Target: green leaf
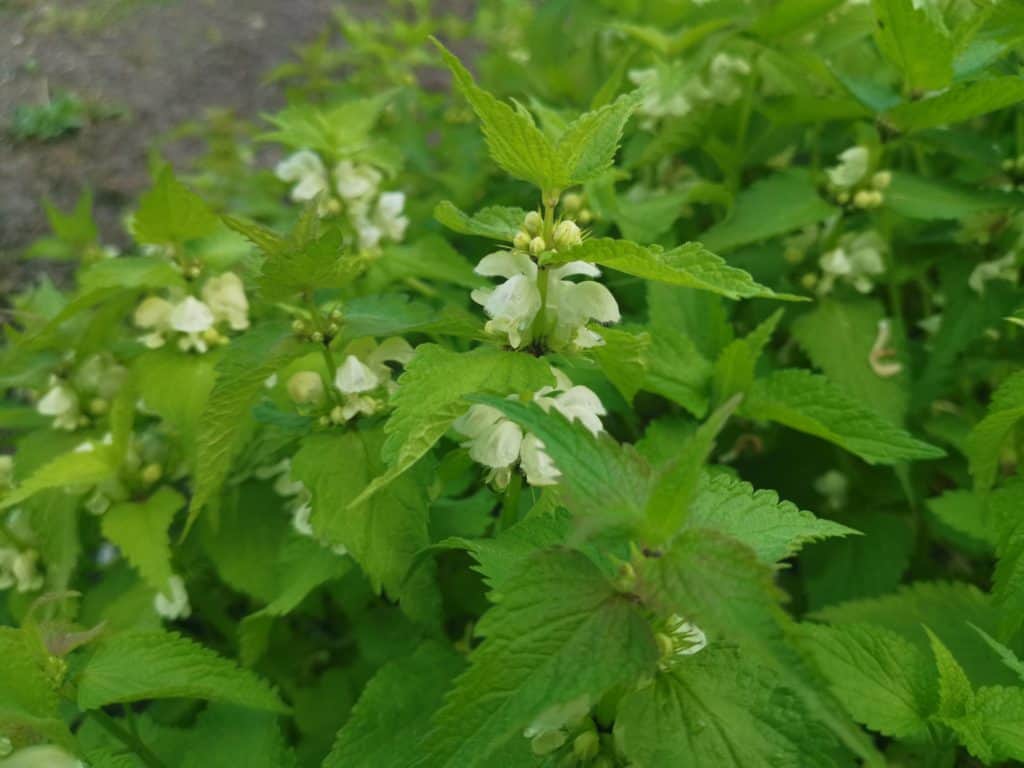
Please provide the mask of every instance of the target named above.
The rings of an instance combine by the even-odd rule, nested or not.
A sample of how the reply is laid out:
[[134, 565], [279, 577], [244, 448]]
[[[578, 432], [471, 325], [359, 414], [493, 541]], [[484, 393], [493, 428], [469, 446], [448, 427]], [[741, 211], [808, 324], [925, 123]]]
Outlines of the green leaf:
[[184, 752], [178, 765], [182, 768], [232, 768], [238, 766], [249, 768], [295, 768], [296, 762], [295, 754], [286, 741], [276, 715], [227, 705], [215, 704], [208, 707], [198, 716], [194, 725], [188, 729]]
[[216, 380], [215, 356], [211, 354], [201, 356], [180, 354], [177, 350], [166, 348], [144, 352], [136, 360], [133, 367], [133, 376], [140, 396], [148, 409], [156, 413], [164, 422], [172, 433], [179, 435], [190, 458], [194, 457], [195, 442], [204, 408]]
[[163, 486], [142, 503], [122, 502], [114, 505], [102, 516], [101, 527], [104, 536], [117, 546], [137, 569], [149, 586], [156, 592], [162, 592], [167, 589], [168, 582], [172, 575], [169, 527], [176, 513], [185, 506], [185, 498], [168, 486]]
[[448, 228], [461, 234], [480, 236], [503, 241], [511, 242], [523, 225], [526, 211], [520, 208], [501, 206], [490, 206], [480, 210], [471, 216], [462, 211], [449, 201], [445, 200], [437, 204], [434, 210], [434, 218]]
[[464, 667], [464, 660], [446, 645], [428, 640], [411, 655], [393, 661], [380, 668], [364, 689], [347, 722], [339, 732], [330, 754], [323, 763], [323, 768], [347, 768], [358, 765], [364, 768], [391, 768], [398, 765], [413, 765], [421, 751], [420, 742], [428, 731], [431, 717], [440, 706], [451, 681]]
[[978, 490], [987, 490], [994, 484], [998, 470], [1002, 447], [1019, 421], [1024, 417], [1024, 371], [1018, 371], [1006, 379], [994, 393], [987, 415], [971, 430], [966, 442], [966, 450], [971, 472]]
[[391, 90], [372, 97], [344, 101], [326, 109], [307, 103], [297, 103], [270, 115], [262, 116], [277, 129], [259, 135], [258, 140], [276, 142], [289, 146], [294, 150], [309, 149], [326, 155], [330, 159], [339, 159], [357, 154], [366, 156], [373, 147], [369, 136], [381, 113], [395, 93]]
[[153, 187], [142, 196], [131, 227], [135, 236], [140, 243], [157, 244], [178, 244], [212, 234], [217, 227], [218, 220], [204, 201], [179, 182], [170, 166], [166, 164], [159, 173]]
[[700, 239], [709, 250], [722, 252], [731, 250], [740, 246], [768, 239], [822, 221], [835, 213], [836, 209], [819, 197], [810, 174], [803, 170], [788, 170], [758, 181], [738, 194], [728, 217], [703, 233]]
[[80, 248], [97, 243], [99, 238], [99, 232], [93, 216], [93, 204], [94, 196], [91, 189], [85, 189], [79, 196], [71, 213], [65, 214], [48, 199], [44, 199], [43, 204], [48, 222], [54, 235], [63, 242]]
[[367, 574], [376, 591], [383, 589], [412, 617], [426, 624], [435, 623], [438, 604], [431, 570], [420, 568], [409, 574], [410, 567], [417, 552], [429, 545], [428, 524], [429, 509], [421, 478], [410, 476], [400, 478], [383, 491], [363, 500], [358, 499], [375, 476], [384, 470], [380, 457], [383, 438], [380, 431], [328, 431], [307, 438], [293, 459], [291, 476], [304, 483], [311, 493], [313, 510], [311, 522], [318, 537], [331, 544], [344, 546]]
[[749, 484], [723, 471], [712, 471], [702, 473], [686, 523], [690, 528], [715, 530], [748, 546], [764, 563], [773, 563], [794, 555], [806, 544], [828, 538], [849, 536], [858, 532], [833, 521], [819, 518], [787, 501], [782, 501], [774, 491], [763, 489], [756, 490]]
[[712, 382], [716, 403], [720, 404], [736, 394], [745, 394], [753, 384], [756, 367], [782, 316], [782, 311], [778, 310], [760, 324], [747, 336], [741, 339], [734, 339], [723, 351], [715, 362], [713, 369]]
[[600, 332], [605, 344], [589, 349], [588, 353], [608, 379], [628, 402], [632, 401], [638, 391], [643, 388], [647, 377], [648, 355], [651, 339], [646, 332], [632, 333], [625, 330], [604, 327]]
[[827, 379], [800, 369], [779, 370], [753, 384], [742, 410], [748, 417], [773, 421], [832, 442], [857, 455], [870, 464], [892, 464], [907, 460], [939, 458], [945, 454], [941, 449], [920, 441], [850, 398]]
[[885, 113], [884, 118], [903, 131], [912, 132], [964, 122], [978, 116], [1015, 105], [1024, 99], [1024, 82], [1015, 75], [988, 78], [969, 83], [957, 85], [935, 96], [901, 104]]
[[911, 0], [873, 0], [876, 21], [874, 30], [876, 43], [883, 54], [903, 75], [904, 86], [907, 91], [934, 90], [946, 87], [952, 78], [953, 44], [938, 15], [929, 12], [928, 7], [920, 8]]
[[251, 410], [264, 389], [266, 379], [305, 349], [287, 330], [274, 323], [254, 328], [232, 342], [217, 365], [217, 378], [203, 411], [197, 438], [197, 457], [193, 491], [186, 527], [186, 533], [206, 504], [216, 497], [236, 455], [247, 437], [252, 423]]
[[[905, 390], [906, 373], [884, 378], [873, 371], [869, 362], [869, 357], [878, 332], [879, 322], [886, 316], [882, 304], [873, 300], [849, 300], [839, 301], [827, 299], [816, 306], [814, 310], [797, 318], [792, 325], [792, 334], [816, 366], [822, 370], [828, 378], [855, 400], [863, 403], [895, 424], [902, 423], [907, 405], [907, 394]], [[902, 351], [898, 342], [893, 342], [898, 354], [886, 361], [900, 361]]]
[[1005, 192], [1000, 190], [971, 187], [937, 178], [927, 179], [896, 170], [892, 175], [892, 183], [885, 193], [885, 204], [887, 208], [908, 218], [925, 220], [948, 219], [962, 219], [974, 213], [1015, 208], [1024, 204], [1024, 196], [1017, 192]]
[[0, 658], [4, 659], [0, 667], [0, 737], [7, 738], [16, 746], [27, 745], [41, 738], [67, 744], [72, 740], [58, 712], [60, 700], [58, 692], [63, 681], [60, 663], [49, 654], [38, 636], [27, 628], [0, 627]]
[[1006, 666], [1015, 673], [1021, 682], [1024, 682], [1024, 663], [1013, 650], [998, 641], [986, 632], [978, 627], [972, 625], [972, 627], [986, 643], [999, 657]]
[[60, 455], [38, 469], [15, 488], [0, 499], [0, 510], [8, 509], [23, 502], [38, 493], [53, 488], [61, 488], [71, 486], [90, 486], [114, 476], [117, 470], [117, 463], [106, 446], [97, 446], [91, 451], [77, 451]]
[[115, 635], [101, 642], [83, 666], [78, 681], [78, 704], [83, 710], [96, 709], [112, 704], [167, 698], [193, 698], [237, 704], [246, 707], [286, 713], [287, 708], [273, 690], [262, 680], [212, 651], [176, 634], [157, 632], [142, 632]]
[[938, 637], [925, 625], [925, 631], [929, 640], [938, 670], [938, 715], [943, 718], [956, 718], [965, 714], [973, 707], [974, 699], [973, 687], [966, 673], [954, 656]]
[[589, 238], [581, 245], [571, 250], [565, 259], [595, 263], [623, 273], [650, 280], [709, 291], [733, 299], [760, 297], [802, 301], [806, 298], [776, 293], [771, 289], [756, 283], [747, 272], [728, 266], [724, 260], [703, 247], [700, 243], [688, 243], [668, 251], [663, 251], [655, 247], [646, 247], [627, 241], [608, 238]]
[[430, 235], [408, 245], [385, 246], [383, 257], [374, 264], [374, 274], [386, 275], [390, 280], [404, 280], [411, 277], [456, 285], [472, 289], [485, 285], [489, 281], [473, 272], [473, 265], [444, 239], [438, 235]]
[[453, 421], [469, 408], [462, 397], [475, 392], [492, 391], [503, 393], [532, 393], [544, 386], [554, 385], [554, 378], [547, 363], [528, 355], [482, 348], [466, 353], [458, 353], [433, 344], [417, 346], [415, 355], [398, 381], [399, 388], [391, 400], [394, 409], [385, 427], [388, 438], [384, 447], [384, 456], [389, 465], [388, 470], [373, 481], [352, 504], [361, 503], [413, 466], [447, 432]]
[[640, 101], [635, 93], [621, 96], [611, 103], [582, 115], [568, 125], [558, 138], [554, 149], [564, 167], [568, 181], [563, 186], [580, 184], [595, 178], [611, 168], [626, 123]]
[[717, 768], [748, 768], [752, 766], [779, 766], [815, 768], [845, 764], [838, 759], [836, 743], [793, 694], [779, 683], [778, 677], [768, 669], [751, 665], [731, 648], [709, 648], [680, 663], [667, 673], [656, 675], [654, 682], [626, 695], [620, 702], [615, 724], [615, 738], [632, 765], [644, 768], [663, 766], [713, 766]]
[[476, 627], [485, 640], [470, 656], [471, 667], [460, 677], [436, 717], [419, 764], [433, 768], [489, 765], [496, 750], [531, 726], [543, 729], [560, 727], [570, 711], [587, 711], [609, 689], [653, 672], [658, 655], [654, 638], [639, 607], [611, 587], [598, 569], [583, 554], [565, 550], [548, 550], [529, 558], [510, 579], [502, 601], [490, 610]]
[[943, 722], [953, 728], [972, 755], [987, 764], [1024, 761], [1024, 732], [1021, 725], [1024, 721], [1024, 688], [992, 686], [980, 688], [976, 693], [969, 712], [964, 716], [956, 718], [943, 718]]
[[924, 651], [894, 632], [868, 624], [850, 624], [840, 627], [807, 625], [803, 628], [811, 641], [808, 646], [815, 661], [826, 677], [832, 690], [857, 721], [886, 736], [925, 742], [929, 738], [928, 720], [937, 705], [933, 680], [934, 675], [932, 661]]

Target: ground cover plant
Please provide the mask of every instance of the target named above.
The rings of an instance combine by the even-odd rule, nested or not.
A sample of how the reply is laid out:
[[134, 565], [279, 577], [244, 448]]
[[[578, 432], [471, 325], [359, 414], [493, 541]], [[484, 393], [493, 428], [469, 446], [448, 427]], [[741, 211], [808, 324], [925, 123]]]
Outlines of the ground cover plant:
[[125, 216], [134, 245], [120, 252], [101, 241], [88, 192], [70, 212], [47, 205], [53, 232], [25, 256], [72, 263], [73, 285], [42, 280], [13, 297], [1, 355], [0, 767], [99, 768], [249, 766], [918, 766], [1012, 765], [1024, 759], [1024, 490], [1019, 474], [1024, 419], [1022, 236], [1024, 11], [1015, 3], [924, 0], [483, 1], [469, 19], [420, 2], [395, 4], [401, 22], [336, 15], [336, 27], [267, 76], [290, 87], [289, 105], [252, 126], [220, 113], [181, 128], [207, 147], [195, 168], [172, 168], [154, 147], [151, 188]]

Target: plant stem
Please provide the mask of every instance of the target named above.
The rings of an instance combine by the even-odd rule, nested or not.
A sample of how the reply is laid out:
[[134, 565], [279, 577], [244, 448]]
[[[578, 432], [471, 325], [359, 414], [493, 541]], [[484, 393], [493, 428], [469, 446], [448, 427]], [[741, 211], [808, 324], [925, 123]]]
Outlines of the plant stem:
[[[540, 307], [530, 329], [531, 341], [536, 341], [546, 336], [546, 309], [549, 284], [549, 271], [546, 266], [538, 265], [537, 283], [540, 296]], [[553, 248], [554, 217], [555, 209], [560, 195], [559, 191], [548, 191], [541, 196], [544, 208], [544, 221], [542, 235], [547, 249]]]
[[513, 470], [511, 478], [503, 498], [501, 513], [498, 523], [498, 532], [506, 530], [518, 521], [519, 503], [522, 485], [522, 477], [518, 471]]
[[123, 727], [109, 715], [101, 710], [90, 710], [85, 714], [94, 719], [97, 724], [132, 751], [149, 768], [167, 768], [163, 762], [143, 743], [132, 733]]

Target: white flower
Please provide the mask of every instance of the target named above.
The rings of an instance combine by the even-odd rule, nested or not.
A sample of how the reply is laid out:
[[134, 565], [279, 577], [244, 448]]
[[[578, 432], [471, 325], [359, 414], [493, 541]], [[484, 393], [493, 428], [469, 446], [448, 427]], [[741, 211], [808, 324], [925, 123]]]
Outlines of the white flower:
[[382, 237], [394, 242], [400, 242], [403, 238], [409, 223], [408, 218], [402, 215], [405, 203], [405, 194], [400, 191], [382, 193], [378, 199], [374, 221], [374, 225], [380, 232]]
[[883, 318], [878, 321], [876, 338], [869, 353], [869, 365], [877, 376], [884, 378], [888, 378], [898, 375], [903, 369], [901, 362], [885, 359], [894, 357], [896, 353], [889, 345], [891, 334], [891, 325], [888, 319]]
[[829, 470], [815, 480], [814, 487], [817, 492], [826, 498], [829, 506], [834, 509], [839, 509], [845, 506], [849, 487], [849, 480], [845, 475], [837, 470]]
[[48, 744], [31, 746], [20, 749], [11, 756], [0, 760], [0, 768], [84, 768], [83, 763], [58, 746]]
[[1016, 263], [1016, 255], [1013, 251], [998, 259], [978, 264], [973, 270], [968, 279], [968, 286], [980, 295], [984, 293], [986, 283], [993, 280], [1005, 280], [1015, 284], [1018, 279], [1018, 269]]
[[751, 73], [751, 67], [746, 60], [723, 52], [715, 55], [710, 64], [708, 79], [708, 90], [715, 101], [722, 104], [731, 104], [740, 98], [743, 94], [742, 79]]
[[537, 266], [527, 254], [515, 251], [498, 251], [482, 258], [474, 271], [482, 276], [507, 278], [496, 288], [476, 288], [471, 295], [472, 300], [481, 305], [490, 319], [485, 326], [486, 332], [494, 334], [506, 334], [512, 347], [517, 348], [530, 341], [529, 330], [541, 306], [540, 292], [537, 283]]
[[592, 264], [580, 261], [574, 261], [550, 270], [547, 298], [547, 319], [550, 345], [556, 349], [571, 345], [582, 348], [604, 345], [603, 339], [585, 326], [592, 320], [602, 323], [614, 323], [620, 320], [620, 311], [614, 296], [603, 284], [590, 280], [575, 282], [563, 278], [574, 276], [600, 277], [600, 270]]
[[628, 76], [631, 82], [643, 89], [643, 95], [637, 111], [651, 118], [658, 118], [668, 116], [680, 117], [689, 113], [693, 108], [693, 102], [690, 97], [696, 91], [703, 91], [703, 86], [688, 91], [670, 87], [670, 78], [663, 76], [661, 70], [651, 68], [647, 69], [634, 69], [629, 71]]
[[160, 348], [165, 342], [164, 333], [169, 327], [169, 318], [174, 307], [170, 302], [160, 297], [150, 296], [143, 300], [136, 308], [133, 317], [133, 321], [136, 326], [143, 329], [149, 329], [151, 332], [139, 338], [150, 349]]
[[874, 288], [873, 278], [885, 272], [883, 255], [887, 249], [886, 243], [875, 230], [854, 234], [846, 234], [841, 237], [837, 248], [822, 255], [818, 262], [823, 272], [823, 277], [818, 286], [818, 292], [823, 295], [829, 293], [838, 279], [852, 285], [859, 293], [868, 293]]
[[42, 588], [44, 584], [44, 577], [39, 571], [38, 566], [39, 554], [34, 550], [19, 551], [13, 548], [0, 548], [0, 590], [15, 587], [18, 593], [34, 592]]
[[295, 404], [315, 404], [321, 402], [324, 397], [324, 391], [323, 380], [320, 374], [314, 371], [299, 371], [290, 376], [286, 385], [287, 392]]
[[226, 272], [207, 280], [202, 289], [202, 298], [214, 317], [215, 321], [226, 321], [231, 329], [237, 331], [244, 330], [249, 327], [248, 312], [249, 307], [242, 281], [238, 276], [231, 272]]
[[355, 394], [370, 391], [377, 388], [380, 384], [380, 380], [376, 373], [356, 356], [349, 354], [335, 375], [335, 386], [344, 394]]
[[329, 187], [329, 183], [326, 170], [319, 156], [310, 150], [300, 150], [282, 161], [275, 167], [275, 175], [284, 182], [295, 183], [291, 192], [291, 199], [298, 202], [305, 202], [315, 198]]
[[347, 202], [367, 199], [374, 196], [382, 179], [380, 172], [368, 165], [357, 165], [346, 159], [337, 165], [334, 172], [338, 194]]
[[342, 394], [344, 402], [332, 411], [331, 419], [337, 423], [347, 421], [359, 414], [374, 415], [383, 405], [383, 400], [367, 394], [383, 388], [389, 396], [397, 386], [392, 380], [392, 370], [386, 363], [393, 362], [405, 365], [413, 355], [413, 349], [405, 340], [398, 337], [391, 337], [378, 344], [371, 339], [349, 345], [349, 353], [335, 375], [335, 385]]
[[171, 621], [188, 618], [191, 614], [191, 608], [189, 598], [182, 577], [173, 574], [169, 579], [165, 590], [156, 594], [154, 598], [154, 608], [161, 617]]
[[[509, 482], [514, 465], [518, 462], [522, 468], [528, 483], [533, 486], [555, 485], [561, 475], [539, 438], [522, 430], [517, 424], [508, 419], [496, 408], [481, 404], [471, 406], [452, 426], [469, 439], [464, 444], [473, 460], [489, 468], [488, 481], [501, 488]], [[557, 385], [545, 387], [535, 393], [533, 399], [545, 411], [556, 410], [570, 421], [578, 421], [596, 436], [603, 428], [600, 419], [606, 412], [598, 397], [587, 387], [574, 385], [563, 372], [552, 368]]]
[[172, 308], [168, 318], [168, 323], [171, 328], [179, 332], [191, 334], [203, 332], [212, 327], [215, 321], [214, 315], [209, 306], [192, 296], [188, 296]]
[[71, 431], [77, 428], [79, 424], [80, 412], [78, 396], [72, 388], [65, 384], [57, 383], [36, 403], [36, 411], [42, 415], [53, 417], [53, 428]]
[[843, 151], [839, 156], [840, 163], [826, 170], [829, 179], [834, 186], [840, 189], [848, 189], [856, 185], [867, 173], [869, 161], [869, 152], [865, 147], [855, 146]]

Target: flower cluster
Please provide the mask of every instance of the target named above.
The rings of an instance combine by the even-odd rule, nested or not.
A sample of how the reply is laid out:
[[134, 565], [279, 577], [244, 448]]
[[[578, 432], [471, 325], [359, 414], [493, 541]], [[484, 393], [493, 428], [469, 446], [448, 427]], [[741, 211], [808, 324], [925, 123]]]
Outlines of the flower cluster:
[[111, 401], [120, 389], [127, 371], [106, 355], [97, 354], [89, 357], [68, 376], [54, 374], [50, 377], [48, 389], [36, 402], [36, 409], [42, 416], [53, 417], [52, 425], [55, 429], [73, 431], [89, 424], [91, 418], [102, 416], [108, 411]]
[[582, 234], [575, 221], [564, 219], [551, 229], [550, 238], [545, 237], [543, 221], [536, 211], [525, 216], [523, 228], [515, 236], [512, 250], [494, 252], [482, 258], [474, 271], [482, 276], [506, 278], [497, 288], [478, 288], [470, 296], [490, 317], [484, 328], [488, 333], [507, 336], [511, 348], [521, 348], [542, 337], [551, 350], [582, 349], [603, 345], [604, 339], [587, 325], [593, 320], [601, 324], [619, 322], [620, 314], [616, 299], [605, 286], [592, 280], [573, 281], [568, 278], [580, 276], [595, 278], [600, 276], [600, 270], [588, 262], [572, 261], [556, 267], [540, 267], [534, 258], [546, 252], [566, 253], [582, 242]]
[[863, 232], [844, 234], [839, 240], [837, 247], [823, 254], [818, 261], [822, 272], [821, 279], [817, 281], [817, 290], [820, 295], [830, 294], [838, 280], [845, 282], [861, 293], [868, 293], [874, 288], [874, 279], [885, 272], [884, 255], [887, 251], [887, 244], [878, 232], [871, 230]]
[[644, 90], [642, 99], [638, 107], [638, 113], [648, 118], [648, 128], [656, 119], [664, 117], [683, 117], [700, 106], [712, 104], [730, 105], [742, 97], [744, 81], [752, 71], [748, 60], [720, 51], [710, 60], [705, 77], [697, 77], [670, 67], [662, 67], [630, 70], [628, 75], [631, 82]]
[[249, 327], [248, 304], [242, 280], [231, 271], [206, 279], [198, 298], [192, 295], [176, 296], [170, 299], [154, 296], [147, 297], [136, 307], [133, 318], [135, 325], [147, 332], [139, 338], [146, 347], [154, 349], [164, 346], [170, 337], [175, 337], [179, 349], [203, 354], [212, 347], [227, 344], [228, 338], [222, 331], [225, 326], [232, 331], [242, 331]]
[[354, 234], [354, 241], [362, 250], [373, 249], [385, 242], [401, 242], [409, 222], [403, 214], [405, 203], [405, 193], [395, 191], [381, 192], [382, 174], [374, 167], [345, 160], [338, 163], [333, 170], [333, 189], [331, 176], [319, 155], [309, 150], [300, 150], [279, 163], [275, 169], [278, 179], [293, 184], [290, 197], [297, 202], [307, 202], [317, 198], [321, 217], [344, 215]]
[[[489, 469], [487, 480], [500, 489], [508, 486], [513, 468], [518, 464], [531, 486], [556, 485], [561, 473], [545, 450], [544, 442], [531, 433], [524, 433], [521, 427], [505, 417], [499, 410], [490, 406], [479, 404], [473, 406], [454, 423], [455, 430], [469, 439], [463, 445], [468, 448], [470, 457]], [[578, 421], [595, 436], [603, 430], [601, 418], [606, 412], [598, 396], [587, 387], [573, 384], [563, 372], [551, 368], [557, 385], [542, 388], [533, 395], [533, 401], [546, 411], [556, 410], [570, 421]]]
[[892, 180], [892, 173], [886, 170], [880, 170], [870, 173], [871, 157], [869, 150], [862, 146], [853, 146], [843, 151], [839, 156], [839, 163], [827, 169], [826, 174], [829, 181], [830, 192], [839, 203], [844, 205], [852, 203], [854, 207], [861, 209], [878, 208], [884, 201], [883, 191], [888, 188]]

